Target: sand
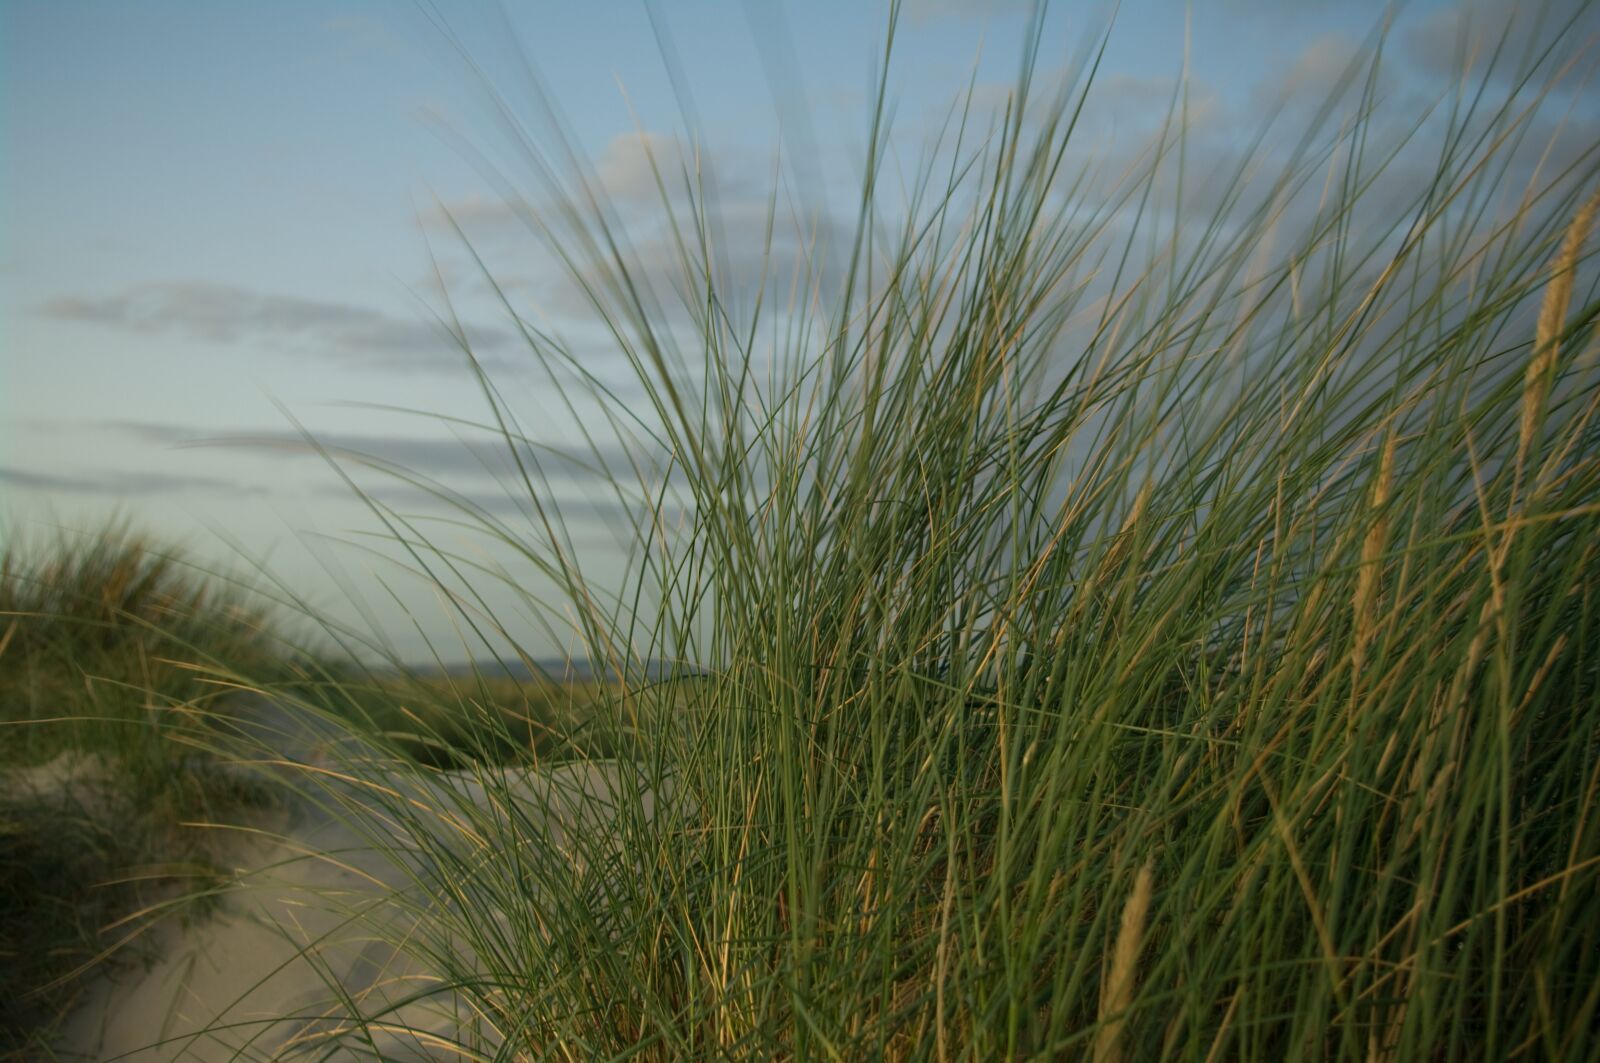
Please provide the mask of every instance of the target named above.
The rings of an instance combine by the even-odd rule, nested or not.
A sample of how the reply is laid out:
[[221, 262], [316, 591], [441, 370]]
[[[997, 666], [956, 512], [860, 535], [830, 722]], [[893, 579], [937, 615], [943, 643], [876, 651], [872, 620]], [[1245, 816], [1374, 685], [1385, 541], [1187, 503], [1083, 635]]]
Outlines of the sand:
[[[153, 931], [154, 963], [147, 969], [124, 969], [100, 978], [66, 1026], [58, 1050], [63, 1060], [191, 1061], [313, 1059], [455, 1060], [468, 1058], [451, 1046], [463, 1028], [463, 1001], [444, 989], [417, 942], [450, 951], [453, 964], [474, 964], [470, 948], [436, 938], [438, 922], [418, 915], [443, 903], [414, 877], [419, 836], [446, 843], [466, 861], [496, 861], [499, 844], [473, 829], [487, 813], [503, 817], [514, 804], [521, 837], [552, 859], [572, 859], [564, 843], [578, 830], [591, 839], [617, 811], [618, 765], [603, 763], [570, 764], [544, 771], [423, 774], [411, 769], [368, 770], [359, 784], [335, 774], [348, 759], [327, 754], [332, 735], [300, 730], [283, 743], [293, 754], [272, 770], [298, 770], [316, 782], [255, 833], [240, 830], [223, 849], [235, 879], [210, 913], [189, 923], [167, 919]], [[390, 816], [399, 800], [418, 813], [416, 823], [400, 824]], [[483, 1046], [494, 1045], [493, 1031], [478, 1029]], [[285, 717], [268, 713], [273, 728], [283, 728]], [[414, 942], [402, 952], [393, 943]]]

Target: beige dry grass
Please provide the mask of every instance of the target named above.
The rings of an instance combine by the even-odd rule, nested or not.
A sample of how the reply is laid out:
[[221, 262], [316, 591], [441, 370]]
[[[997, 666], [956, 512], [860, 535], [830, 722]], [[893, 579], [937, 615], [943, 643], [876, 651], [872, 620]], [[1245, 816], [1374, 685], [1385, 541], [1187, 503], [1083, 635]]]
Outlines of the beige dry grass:
[[1534, 350], [1525, 374], [1516, 467], [1519, 480], [1535, 434], [1544, 416], [1547, 398], [1558, 360], [1560, 336], [1570, 307], [1578, 258], [1600, 205], [1600, 191], [1596, 191], [1578, 210], [1568, 228], [1553, 266], [1551, 278], [1537, 320]]
[[1135, 968], [1142, 949], [1153, 889], [1153, 859], [1148, 859], [1136, 874], [1133, 887], [1123, 909], [1109, 976], [1104, 984], [1100, 1002], [1100, 1028], [1094, 1043], [1093, 1057], [1096, 1063], [1118, 1063], [1122, 1058], [1121, 1036], [1135, 990]]
[[1353, 683], [1359, 687], [1365, 668], [1367, 650], [1373, 641], [1377, 624], [1377, 601], [1382, 572], [1381, 561], [1388, 535], [1388, 504], [1393, 482], [1396, 434], [1391, 430], [1387, 436], [1380, 459], [1378, 474], [1373, 486], [1371, 501], [1371, 523], [1362, 544], [1361, 559], [1354, 596], [1355, 627], [1352, 654]]

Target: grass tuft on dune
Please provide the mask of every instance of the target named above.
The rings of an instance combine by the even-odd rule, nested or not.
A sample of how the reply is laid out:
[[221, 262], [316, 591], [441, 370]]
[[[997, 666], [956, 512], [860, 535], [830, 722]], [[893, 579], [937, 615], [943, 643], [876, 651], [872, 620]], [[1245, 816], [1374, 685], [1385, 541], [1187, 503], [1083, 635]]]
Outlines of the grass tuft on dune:
[[[694, 661], [686, 673], [597, 691], [595, 718], [631, 730], [615, 829], [568, 840], [562, 861], [528, 859], [513, 817], [452, 809], [456, 825], [397, 800], [385, 812], [430, 854], [408, 871], [441, 905], [411, 944], [469, 1014], [460, 1045], [513, 1058], [1570, 1058], [1600, 1023], [1600, 431], [1592, 252], [1585, 243], [1600, 166], [1594, 147], [1560, 170], [1509, 166], [1560, 76], [1558, 35], [1523, 68], [1475, 70], [1452, 105], [1398, 117], [1378, 95], [1379, 48], [1346, 73], [1348, 114], [1331, 104], [1294, 137], [1263, 137], [1209, 185], [1185, 173], [1181, 94], [1146, 163], [1106, 193], [1074, 170], [1078, 117], [1093, 104], [1093, 58], [1046, 92], [1035, 31], [1007, 107], [990, 122], [961, 100], [914, 172], [887, 183], [889, 102], [880, 81], [853, 230], [829, 242], [816, 205], [773, 192], [769, 227], [799, 229], [796, 261], [768, 263], [782, 291], [730, 272], [710, 163], [657, 162], [658, 216], [682, 270], [658, 289], [595, 174], [555, 121], [505, 128], [531, 166], [511, 205], [530, 236], [561, 264], [646, 397], [624, 401], [571, 350], [503, 303], [558, 400], [600, 410], [571, 459], [599, 469], [619, 449], [633, 458], [605, 487], [633, 519], [624, 581], [584, 571], [581, 544], [508, 397], [482, 370], [485, 438], [503, 446], [532, 520], [514, 525], [442, 491], [453, 520], [523, 567], [482, 572], [593, 661]], [[372, 510], [472, 632], [512, 639], [517, 625], [487, 608], [459, 551], [370, 495]], [[1424, 181], [1385, 172], [1424, 129], [1441, 146]], [[629, 814], [666, 789], [678, 799]]]
[[201, 571], [132, 530], [127, 521], [114, 521], [102, 530], [47, 543], [7, 540], [0, 559], [0, 900], [0, 1058], [39, 1059], [46, 1051], [52, 1031], [105, 963], [136, 962], [142, 915], [166, 910], [173, 896], [202, 893], [219, 879], [207, 833], [186, 825], [229, 817], [271, 799], [259, 786], [222, 768], [217, 745], [226, 732], [215, 716], [239, 675], [268, 676], [282, 656], [264, 609], [217, 575]]
[[[407, 692], [331, 667], [279, 694], [400, 746], [456, 750], [458, 773], [349, 745], [302, 785], [393, 861], [412, 920], [389, 943], [429, 969], [411, 1002], [438, 999], [457, 1025], [417, 1034], [468, 1059], [1251, 1059], [1578, 1058], [1600, 1030], [1600, 379], [1590, 225], [1600, 146], [1508, 189], [1509, 162], [1561, 74], [1552, 49], [1461, 79], [1458, 99], [1399, 127], [1438, 139], [1426, 180], [1377, 183], [1405, 143], [1386, 143], [1376, 49], [1345, 80], [1354, 101], [1278, 143], [1263, 135], [1202, 198], [1182, 167], [1185, 130], [1179, 96], [1144, 168], [1101, 195], [1075, 171], [1079, 115], [1093, 104], [1094, 58], [1046, 92], [1036, 20], [1007, 106], [990, 120], [963, 99], [917, 169], [890, 185], [887, 80], [879, 81], [853, 227], [827, 241], [817, 205], [770, 198], [771, 228], [793, 223], [803, 236], [781, 292], [730, 274], [707, 169], [658, 167], [659, 213], [681, 271], [660, 291], [561, 123], [507, 129], [532, 165], [515, 214], [571, 279], [644, 395], [623, 400], [574, 352], [531, 326], [484, 269], [557, 401], [586, 404], [590, 467], [619, 448], [638, 459], [608, 480], [633, 551], [622, 581], [593, 572], [509, 401], [461, 341], [484, 392], [486, 437], [504, 447], [531, 519], [516, 525], [442, 490], [454, 520], [521, 568], [482, 568], [373, 494], [362, 497], [471, 639], [513, 641], [527, 615], [618, 677], [541, 710], [565, 757], [606, 757], [603, 803], [586, 791], [584, 829], [554, 830], [553, 798], [491, 762], [550, 754], [481, 680]], [[401, 1020], [352, 1000], [315, 1050], [357, 1049]], [[520, 596], [515, 617], [491, 610], [478, 579]], [[644, 680], [627, 666], [636, 660], [685, 662]]]

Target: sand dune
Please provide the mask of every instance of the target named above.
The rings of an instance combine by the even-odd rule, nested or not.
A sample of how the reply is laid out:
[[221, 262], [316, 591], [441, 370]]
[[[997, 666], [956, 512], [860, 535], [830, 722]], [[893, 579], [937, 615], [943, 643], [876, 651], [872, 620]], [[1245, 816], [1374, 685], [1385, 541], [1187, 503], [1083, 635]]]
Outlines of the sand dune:
[[[240, 831], [224, 858], [237, 876], [212, 912], [187, 926], [174, 919], [155, 929], [155, 965], [102, 978], [68, 1024], [59, 1048], [62, 1059], [177, 1061], [315, 1059], [454, 1060], [466, 1058], [450, 1044], [471, 1021], [460, 998], [440, 986], [439, 973], [423, 958], [448, 949], [454, 964], [473, 964], [471, 951], [459, 942], [438, 940], [438, 920], [426, 917], [444, 902], [428, 888], [421, 846], [447, 844], [464, 862], [503, 860], [500, 838], [478, 833], [486, 818], [516, 817], [517, 834], [547, 859], [570, 860], [565, 843], [579, 829], [589, 837], [617, 812], [618, 765], [601, 763], [570, 764], [543, 771], [423, 774], [406, 767], [364, 771], [360, 780], [346, 779], [318, 747], [318, 736], [303, 733], [288, 743], [308, 782], [273, 823], [257, 833]], [[478, 1026], [474, 1038], [492, 1046], [495, 1031]]]

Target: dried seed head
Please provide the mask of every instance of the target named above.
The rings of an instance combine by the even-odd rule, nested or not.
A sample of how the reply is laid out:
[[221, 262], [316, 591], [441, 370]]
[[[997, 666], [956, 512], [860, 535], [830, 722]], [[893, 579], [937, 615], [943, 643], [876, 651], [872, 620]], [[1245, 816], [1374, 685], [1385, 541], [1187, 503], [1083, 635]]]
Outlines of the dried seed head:
[[1534, 351], [1525, 374], [1517, 463], [1518, 475], [1524, 466], [1533, 438], [1543, 414], [1559, 352], [1559, 338], [1572, 298], [1576, 263], [1600, 205], [1600, 192], [1596, 192], [1579, 209], [1568, 229], [1552, 268], [1552, 275], [1537, 320]]
[[1153, 859], [1148, 859], [1136, 875], [1134, 885], [1123, 910], [1119, 931], [1114, 947], [1110, 973], [1102, 989], [1099, 1016], [1101, 1025], [1094, 1044], [1093, 1057], [1096, 1063], [1117, 1063], [1122, 1057], [1121, 1035], [1126, 1021], [1126, 1013], [1133, 999], [1135, 966], [1141, 950], [1153, 891]]
[[1377, 594], [1381, 570], [1379, 562], [1388, 538], [1387, 504], [1392, 487], [1396, 434], [1391, 430], [1382, 450], [1377, 478], [1374, 484], [1371, 503], [1372, 517], [1362, 548], [1354, 599], [1355, 634], [1352, 652], [1352, 666], [1356, 683], [1364, 670], [1366, 651], [1375, 635]]

